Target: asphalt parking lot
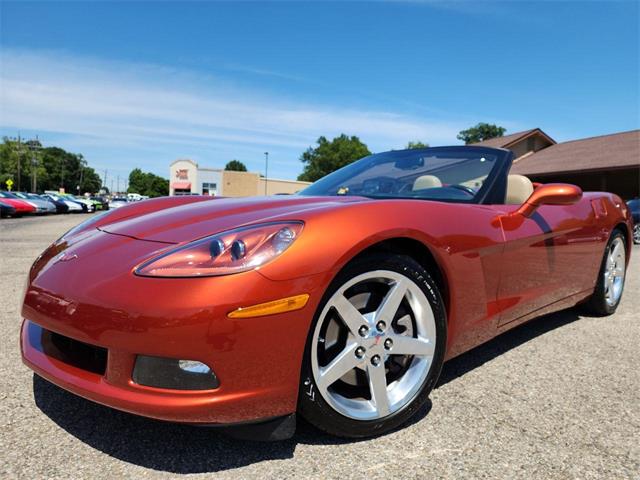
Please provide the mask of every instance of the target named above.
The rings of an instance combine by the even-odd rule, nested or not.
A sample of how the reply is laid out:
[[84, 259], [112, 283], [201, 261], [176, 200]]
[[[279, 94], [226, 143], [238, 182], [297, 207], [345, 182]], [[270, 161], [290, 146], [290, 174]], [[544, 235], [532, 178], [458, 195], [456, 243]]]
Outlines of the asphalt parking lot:
[[622, 303], [616, 315], [608, 318], [590, 318], [572, 310], [542, 317], [446, 364], [439, 384], [431, 396], [431, 403], [411, 425], [383, 437], [367, 441], [349, 442], [328, 437], [301, 423], [294, 439], [278, 443], [255, 443], [231, 439], [216, 430], [168, 424], [129, 415], [80, 399], [33, 375], [20, 361], [19, 340], [21, 294], [31, 262], [51, 241], [88, 216], [82, 215], [0, 220], [0, 371], [3, 377], [0, 398], [0, 478], [163, 478], [179, 474], [197, 474], [227, 478], [431, 478], [640, 478], [640, 257], [640, 248], [635, 247]]

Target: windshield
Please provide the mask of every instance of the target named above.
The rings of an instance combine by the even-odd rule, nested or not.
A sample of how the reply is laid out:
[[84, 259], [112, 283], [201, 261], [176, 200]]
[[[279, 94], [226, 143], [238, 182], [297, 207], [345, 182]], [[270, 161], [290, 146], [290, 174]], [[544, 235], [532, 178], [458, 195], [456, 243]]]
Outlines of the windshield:
[[502, 160], [501, 151], [464, 147], [446, 147], [396, 151], [375, 154], [357, 161], [323, 178], [299, 193], [303, 195], [355, 195], [376, 198], [405, 198], [438, 200], [462, 202], [474, 202], [490, 185]]

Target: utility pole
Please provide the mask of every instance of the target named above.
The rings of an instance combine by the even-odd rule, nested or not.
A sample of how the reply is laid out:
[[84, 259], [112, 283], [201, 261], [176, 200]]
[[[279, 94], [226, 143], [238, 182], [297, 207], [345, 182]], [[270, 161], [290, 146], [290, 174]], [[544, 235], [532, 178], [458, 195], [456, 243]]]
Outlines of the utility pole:
[[264, 191], [265, 189], [265, 195], [267, 195], [268, 179], [268, 162], [269, 152], [264, 152], [265, 156], [265, 186]]
[[78, 194], [80, 194], [80, 189], [82, 185], [83, 182], [84, 166], [81, 162], [80, 167], [80, 178], [78, 186]]
[[[61, 192], [64, 188], [64, 160], [61, 159], [60, 166], [60, 190]], [[66, 190], [65, 193], [67, 193]]]
[[21, 191], [21, 154], [22, 156], [21, 139], [20, 134], [18, 134], [18, 149], [17, 170], [17, 191]]
[[120, 190], [120, 177], [118, 174], [117, 179], [117, 191], [119, 194]]
[[107, 175], [108, 171], [109, 170], [105, 169], [104, 178], [104, 180], [102, 184], [104, 188], [107, 188]]
[[36, 152], [38, 148], [39, 142], [38, 136], [36, 134], [36, 138], [35, 142], [30, 142], [29, 147], [31, 154], [32, 175], [32, 179], [31, 192], [36, 194], [37, 186], [37, 169], [38, 163], [36, 155]]

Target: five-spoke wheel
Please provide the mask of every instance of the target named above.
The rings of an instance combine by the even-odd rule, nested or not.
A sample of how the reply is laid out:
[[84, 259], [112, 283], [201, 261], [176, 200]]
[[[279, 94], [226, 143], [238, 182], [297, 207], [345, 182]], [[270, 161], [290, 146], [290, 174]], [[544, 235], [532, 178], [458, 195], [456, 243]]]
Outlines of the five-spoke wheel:
[[[308, 369], [301, 397], [307, 417], [321, 428], [342, 436], [360, 436], [381, 433], [404, 419], [404, 415], [397, 416], [414, 403], [423, 403], [438, 374], [442, 360], [445, 329], [444, 310], [435, 284], [424, 269], [407, 257], [396, 255], [385, 255], [383, 261], [372, 259], [350, 266], [337, 280], [319, 310], [308, 347]], [[336, 414], [340, 416], [344, 428], [337, 430], [332, 421]], [[316, 415], [317, 408], [330, 411], [332, 415]], [[372, 431], [364, 432], [367, 424]]]
[[615, 229], [612, 233], [605, 249], [600, 271], [593, 294], [585, 305], [586, 310], [588, 313], [602, 316], [614, 313], [620, 302], [624, 288], [626, 268], [627, 266], [627, 245], [625, 236], [621, 230]]
[[623, 237], [617, 236], [611, 243], [606, 255], [606, 267], [604, 272], [605, 298], [608, 305], [613, 306], [618, 303], [622, 294], [626, 268], [626, 255]]

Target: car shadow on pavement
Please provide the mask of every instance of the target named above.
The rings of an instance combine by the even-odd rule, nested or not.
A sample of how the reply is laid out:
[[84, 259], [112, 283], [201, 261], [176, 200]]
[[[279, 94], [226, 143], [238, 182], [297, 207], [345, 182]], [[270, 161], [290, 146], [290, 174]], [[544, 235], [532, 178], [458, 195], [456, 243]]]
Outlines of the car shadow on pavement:
[[[83, 442], [104, 453], [125, 462], [161, 471], [176, 473], [200, 473], [221, 471], [238, 468], [262, 461], [292, 458], [297, 444], [320, 445], [350, 443], [355, 441], [341, 439], [324, 434], [300, 419], [296, 433], [292, 439], [273, 443], [239, 440], [227, 436], [222, 429], [196, 427], [157, 421], [114, 410], [78, 397], [33, 374], [33, 387], [35, 402], [40, 410], [63, 429]], [[569, 310], [546, 316], [521, 326], [448, 362], [444, 366], [437, 388], [484, 364], [499, 355], [547, 332], [572, 322], [579, 318], [576, 312]], [[413, 425], [426, 417], [431, 409], [431, 400], [408, 423]]]
[[444, 365], [436, 389], [471, 371], [489, 361], [539, 336], [580, 319], [577, 308], [572, 308], [543, 316], [532, 320], [504, 333], [485, 343], [463, 354], [448, 361]]

